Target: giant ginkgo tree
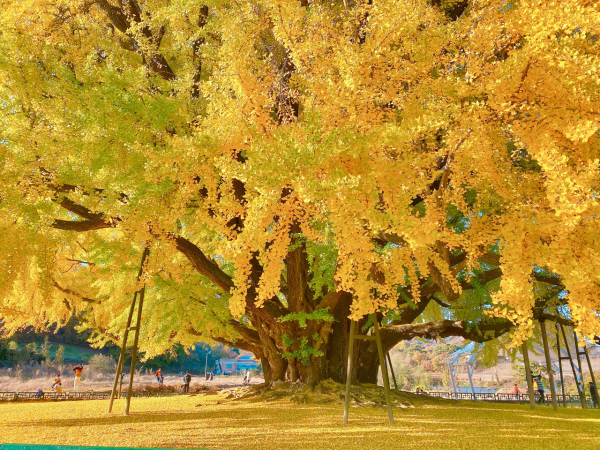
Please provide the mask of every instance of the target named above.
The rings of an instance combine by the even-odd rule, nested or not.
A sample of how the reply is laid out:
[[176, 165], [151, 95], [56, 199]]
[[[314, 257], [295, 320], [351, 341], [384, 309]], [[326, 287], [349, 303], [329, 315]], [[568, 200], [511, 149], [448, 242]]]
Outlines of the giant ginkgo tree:
[[[600, 234], [599, 230], [600, 6], [593, 0], [532, 1], [522, 0], [243, 0], [1, 0], [0, 25], [0, 294], [3, 331], [59, 326], [75, 315], [94, 333], [95, 343], [120, 342], [132, 293], [147, 284], [140, 345], [148, 358], [178, 344], [214, 340], [251, 351], [261, 360], [268, 380], [288, 379], [315, 382], [325, 377], [343, 380], [349, 316], [368, 329], [367, 313], [377, 312], [385, 351], [403, 339], [459, 336], [480, 342], [500, 337], [514, 346], [531, 336], [538, 319], [558, 320], [575, 326], [582, 336], [600, 335]], [[361, 381], [373, 381], [377, 375], [377, 353], [373, 341], [361, 343], [355, 366]], [[143, 247], [151, 248], [141, 281], [135, 282]]]

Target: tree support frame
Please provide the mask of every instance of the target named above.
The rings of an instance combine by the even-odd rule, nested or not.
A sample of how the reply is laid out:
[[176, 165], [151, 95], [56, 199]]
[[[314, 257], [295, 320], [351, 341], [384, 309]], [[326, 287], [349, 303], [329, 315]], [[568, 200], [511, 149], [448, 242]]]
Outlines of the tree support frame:
[[348, 419], [350, 396], [350, 388], [352, 381], [352, 366], [354, 351], [354, 341], [362, 339], [367, 340], [375, 340], [377, 345], [378, 352], [383, 381], [389, 421], [390, 423], [394, 423], [393, 414], [390, 396], [390, 390], [388, 372], [381, 341], [379, 326], [376, 314], [370, 314], [373, 322], [374, 335], [355, 335], [356, 322], [351, 319], [350, 328], [346, 381], [343, 423], [347, 423]]
[[[126, 349], [129, 335], [129, 331], [134, 331], [134, 341], [132, 353], [126, 404], [125, 411], [125, 415], [129, 415], [130, 404], [132, 395], [133, 380], [139, 339], [139, 333], [141, 326], [141, 319], [145, 289], [145, 283], [142, 288], [134, 293], [133, 299], [130, 308], [127, 323], [125, 328], [124, 335], [112, 390], [109, 403], [108, 412], [111, 414], [114, 400], [117, 396], [117, 388], [119, 399], [121, 395], [123, 369], [125, 361]], [[139, 272], [137, 278], [138, 284], [142, 276], [151, 249], [147, 245], [143, 252]], [[131, 324], [136, 306], [138, 302], [136, 324], [133, 328]], [[137, 301], [139, 295], [139, 302]]]

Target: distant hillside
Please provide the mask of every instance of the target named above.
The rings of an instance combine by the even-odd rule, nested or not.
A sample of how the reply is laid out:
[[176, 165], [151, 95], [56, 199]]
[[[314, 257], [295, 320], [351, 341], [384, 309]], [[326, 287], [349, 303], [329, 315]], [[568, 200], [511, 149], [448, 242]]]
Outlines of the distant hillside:
[[[20, 364], [34, 364], [46, 359], [54, 360], [59, 352], [59, 349], [62, 345], [64, 353], [58, 357], [66, 362], [75, 361], [86, 363], [95, 355], [102, 354], [110, 356], [116, 361], [119, 357], [120, 347], [109, 345], [101, 349], [92, 348], [87, 341], [90, 332], [77, 332], [76, 327], [80, 324], [76, 319], [72, 319], [63, 327], [55, 331], [37, 333], [32, 330], [25, 330], [14, 335], [7, 339], [0, 339], [0, 367], [8, 367]], [[231, 349], [221, 344], [215, 344], [211, 346], [204, 344], [198, 344], [195, 349], [187, 352], [180, 346], [175, 346], [170, 353], [158, 356], [143, 363], [142, 367], [155, 370], [160, 367], [164, 370], [178, 372], [184, 370], [204, 371], [205, 365], [213, 369], [216, 359], [238, 357], [239, 351], [235, 349]], [[126, 353], [126, 366], [129, 366], [130, 348]], [[42, 349], [45, 339], [49, 345], [43, 351]]]
[[[464, 340], [460, 338], [445, 339], [445, 343], [433, 341], [423, 341], [417, 340], [401, 342], [390, 353], [394, 372], [399, 388], [413, 390], [417, 387], [428, 389], [435, 387], [446, 390], [450, 389], [451, 385], [448, 367], [448, 356], [453, 352], [463, 346]], [[523, 388], [525, 378], [523, 362], [519, 352], [518, 361], [512, 362], [507, 358], [500, 356], [496, 365], [492, 367], [487, 367], [480, 365], [481, 359], [475, 358], [476, 366], [473, 380], [475, 387], [483, 387], [503, 389], [507, 392], [511, 392], [515, 382]], [[541, 347], [536, 344], [529, 354], [532, 370], [545, 373], [545, 358]], [[590, 354], [596, 378], [600, 379], [600, 346], [591, 348]], [[468, 386], [469, 382], [465, 367], [461, 367], [457, 373], [458, 386]], [[573, 376], [569, 364], [564, 362], [564, 369], [565, 385], [570, 387]], [[582, 361], [584, 377], [589, 378], [587, 363]], [[551, 345], [551, 359], [554, 363], [557, 359], [554, 351], [555, 347]]]
[[90, 347], [86, 340], [90, 337], [90, 332], [77, 332], [75, 328], [81, 324], [77, 319], [73, 318], [64, 326], [57, 330], [52, 330], [49, 332], [34, 333], [32, 329], [28, 329], [17, 333], [9, 339], [20, 343], [41, 342], [47, 337], [51, 342], [63, 344], [68, 344], [76, 346]]

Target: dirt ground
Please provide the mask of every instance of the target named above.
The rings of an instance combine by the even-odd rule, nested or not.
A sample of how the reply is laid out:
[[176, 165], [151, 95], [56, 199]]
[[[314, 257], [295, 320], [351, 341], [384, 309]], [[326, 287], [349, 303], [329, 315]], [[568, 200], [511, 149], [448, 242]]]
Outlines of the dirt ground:
[[[13, 377], [2, 376], [0, 379], [0, 392], [34, 392], [40, 389], [46, 391], [50, 391], [55, 377], [30, 379], [22, 381]], [[203, 377], [193, 377], [189, 388], [193, 391], [195, 387], [204, 386], [215, 386], [219, 388], [226, 388], [239, 387], [243, 385], [243, 376], [225, 376], [219, 375], [214, 377], [213, 381], [207, 381]], [[107, 376], [90, 379], [84, 373], [80, 385], [80, 391], [108, 391], [112, 389], [114, 378]], [[158, 387], [155, 377], [151, 375], [134, 376], [134, 389], [145, 387]], [[164, 387], [178, 390], [182, 384], [181, 376], [177, 375], [164, 375]], [[62, 384], [63, 392], [73, 391], [73, 376], [62, 376]], [[252, 385], [263, 383], [264, 379], [261, 377], [254, 377], [250, 380]], [[126, 375], [123, 384], [125, 385], [129, 382]]]

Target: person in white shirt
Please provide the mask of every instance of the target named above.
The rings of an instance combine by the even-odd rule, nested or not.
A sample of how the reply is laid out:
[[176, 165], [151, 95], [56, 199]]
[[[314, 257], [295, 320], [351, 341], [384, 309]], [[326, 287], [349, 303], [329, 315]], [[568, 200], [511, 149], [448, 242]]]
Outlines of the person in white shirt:
[[74, 385], [74, 391], [75, 393], [79, 392], [80, 383], [83, 367], [84, 366], [80, 365], [75, 367], [74, 366], [73, 370], [75, 374]]

